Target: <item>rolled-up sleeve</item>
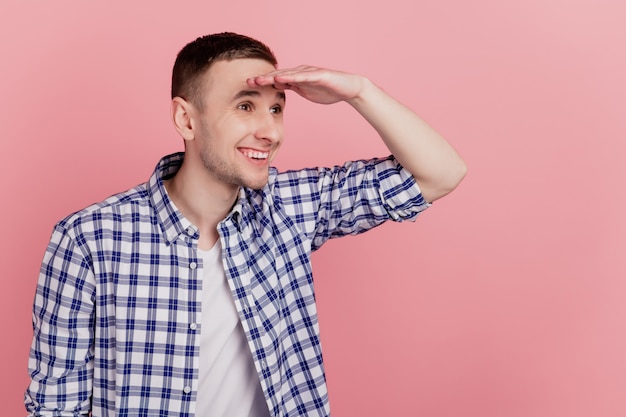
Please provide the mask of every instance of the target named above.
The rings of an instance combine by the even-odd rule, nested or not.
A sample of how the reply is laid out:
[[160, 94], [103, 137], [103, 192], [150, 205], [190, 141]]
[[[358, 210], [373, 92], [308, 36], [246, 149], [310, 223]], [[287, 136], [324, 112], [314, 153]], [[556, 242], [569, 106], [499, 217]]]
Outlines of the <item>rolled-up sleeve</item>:
[[414, 221], [418, 214], [428, 208], [431, 204], [425, 201], [417, 184], [413, 176], [396, 161], [392, 156], [375, 165], [376, 167], [381, 201], [387, 212], [392, 220], [397, 221], [409, 220]]
[[317, 249], [329, 238], [358, 234], [377, 226], [388, 220], [398, 221], [413, 220], [431, 204], [425, 201], [413, 176], [401, 166], [394, 156], [383, 159], [378, 159], [354, 161], [331, 168], [320, 168], [286, 172], [278, 175], [273, 185], [274, 191], [282, 207], [311, 240], [313, 250]]
[[43, 260], [34, 301], [33, 316], [33, 338], [29, 359], [29, 371], [31, 380], [25, 394], [25, 406], [30, 416], [70, 416], [87, 415], [90, 410], [90, 402], [93, 380], [93, 353], [95, 288], [90, 257], [81, 251], [76, 241], [64, 227], [57, 225], [54, 230]]

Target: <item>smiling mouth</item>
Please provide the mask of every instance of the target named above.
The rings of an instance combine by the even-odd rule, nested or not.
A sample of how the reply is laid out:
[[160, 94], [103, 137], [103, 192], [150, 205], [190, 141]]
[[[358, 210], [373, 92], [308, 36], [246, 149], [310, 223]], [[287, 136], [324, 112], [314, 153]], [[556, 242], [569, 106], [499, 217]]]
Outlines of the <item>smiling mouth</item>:
[[269, 152], [255, 151], [256, 150], [244, 149], [246, 150], [241, 150], [241, 153], [245, 156], [251, 159], [260, 161], [265, 160], [269, 157]]

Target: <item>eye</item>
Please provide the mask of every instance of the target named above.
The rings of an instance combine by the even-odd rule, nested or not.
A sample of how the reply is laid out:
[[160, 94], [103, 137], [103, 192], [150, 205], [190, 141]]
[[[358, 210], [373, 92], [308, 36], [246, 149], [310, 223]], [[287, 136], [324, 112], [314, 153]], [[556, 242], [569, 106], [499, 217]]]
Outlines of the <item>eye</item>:
[[283, 110], [282, 106], [278, 105], [277, 105], [270, 108], [270, 113], [276, 114], [280, 114], [284, 111]]
[[240, 110], [242, 110], [248, 112], [252, 110], [252, 107], [250, 103], [240, 103], [237, 108]]

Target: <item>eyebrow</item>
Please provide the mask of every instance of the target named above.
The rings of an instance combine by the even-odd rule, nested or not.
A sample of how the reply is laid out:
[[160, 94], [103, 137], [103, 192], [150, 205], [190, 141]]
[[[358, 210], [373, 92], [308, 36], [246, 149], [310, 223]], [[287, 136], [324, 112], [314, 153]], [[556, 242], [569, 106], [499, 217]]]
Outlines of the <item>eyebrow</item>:
[[[262, 94], [257, 90], [241, 90], [233, 97], [233, 101], [235, 101], [245, 97], [258, 97]], [[286, 101], [286, 96], [284, 92], [282, 91], [277, 91], [276, 95], [277, 99], [284, 101]]]

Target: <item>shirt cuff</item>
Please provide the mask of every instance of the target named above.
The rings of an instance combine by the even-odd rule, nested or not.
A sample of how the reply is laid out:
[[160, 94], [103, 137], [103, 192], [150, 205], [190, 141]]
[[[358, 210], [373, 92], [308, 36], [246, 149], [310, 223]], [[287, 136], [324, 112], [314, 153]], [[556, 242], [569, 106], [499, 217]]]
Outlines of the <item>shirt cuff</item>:
[[384, 206], [392, 220], [400, 222], [406, 220], [415, 221], [417, 215], [432, 205], [423, 198], [420, 188], [414, 177], [392, 156], [382, 161], [376, 166], [377, 170], [379, 185], [379, 192]]

